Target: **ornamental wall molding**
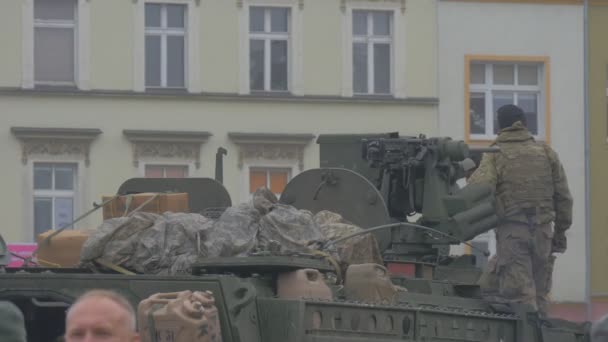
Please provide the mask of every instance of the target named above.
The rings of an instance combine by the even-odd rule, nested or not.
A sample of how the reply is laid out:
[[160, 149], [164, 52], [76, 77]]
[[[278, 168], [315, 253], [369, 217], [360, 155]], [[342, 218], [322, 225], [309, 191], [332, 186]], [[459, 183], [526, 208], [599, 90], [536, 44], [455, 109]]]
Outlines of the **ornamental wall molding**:
[[246, 159], [285, 160], [297, 160], [299, 169], [304, 170], [304, 150], [306, 146], [315, 136], [312, 134], [287, 134], [265, 133], [251, 133], [231, 132], [227, 134], [232, 141], [239, 147], [238, 160], [238, 166], [241, 170]]
[[18, 127], [11, 127], [11, 132], [20, 142], [22, 150], [21, 155], [21, 162], [26, 165], [31, 155], [68, 156], [77, 156], [83, 158], [86, 166], [90, 166], [90, 146], [92, 142], [102, 131], [98, 129], [58, 128]]
[[142, 158], [172, 158], [184, 160], [194, 161], [196, 168], [199, 169], [201, 165], [200, 156], [201, 145], [206, 142], [212, 134], [208, 132], [192, 131], [169, 131], [147, 130], [124, 130], [123, 135], [132, 143], [133, 165], [138, 168]]

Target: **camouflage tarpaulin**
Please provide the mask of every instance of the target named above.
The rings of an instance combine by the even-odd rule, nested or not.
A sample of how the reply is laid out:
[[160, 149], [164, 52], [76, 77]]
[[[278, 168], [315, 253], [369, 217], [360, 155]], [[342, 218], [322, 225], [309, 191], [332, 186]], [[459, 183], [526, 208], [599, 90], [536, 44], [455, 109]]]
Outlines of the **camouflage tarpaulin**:
[[[309, 211], [297, 209], [291, 206], [277, 203], [276, 197], [267, 189], [260, 189], [254, 194], [252, 202], [228, 208], [223, 213], [216, 221], [199, 214], [189, 213], [166, 213], [162, 215], [140, 212], [132, 216], [106, 220], [86, 241], [81, 252], [81, 262], [87, 263], [100, 258], [114, 264], [139, 273], [156, 274], [176, 274], [186, 272], [199, 257], [221, 257], [246, 256], [253, 250], [265, 250], [273, 252], [288, 252], [315, 253], [311, 248], [361, 230], [343, 219], [340, 215], [325, 211], [314, 215]], [[343, 272], [349, 264], [369, 263], [382, 263], [376, 240], [373, 235], [362, 235], [327, 247], [325, 251], [338, 261]]]
[[201, 256], [216, 257], [220, 256], [223, 257], [245, 255], [255, 248], [257, 242], [256, 237], [260, 228], [259, 222], [260, 218], [259, 212], [250, 204], [242, 204], [235, 207], [229, 207], [213, 225], [208, 234], [204, 243], [208, 252]]
[[206, 240], [208, 232], [213, 225], [213, 221], [197, 214], [179, 213], [166, 213], [162, 215], [139, 212], [130, 217], [125, 217], [106, 220], [91, 236], [84, 244], [81, 254], [81, 262], [90, 262], [100, 257], [114, 264], [139, 273], [160, 274], [176, 274], [186, 272], [193, 262], [197, 259], [199, 254], [206, 254], [205, 247], [200, 243]]
[[[373, 234], [365, 234], [337, 243], [336, 259], [339, 261], [340, 266], [344, 272], [349, 265], [354, 264], [374, 263], [383, 264], [377, 241]], [[354, 225], [346, 220], [339, 214], [328, 211], [320, 211], [314, 216], [314, 220], [324, 236], [325, 240], [334, 240], [360, 231], [363, 229]]]

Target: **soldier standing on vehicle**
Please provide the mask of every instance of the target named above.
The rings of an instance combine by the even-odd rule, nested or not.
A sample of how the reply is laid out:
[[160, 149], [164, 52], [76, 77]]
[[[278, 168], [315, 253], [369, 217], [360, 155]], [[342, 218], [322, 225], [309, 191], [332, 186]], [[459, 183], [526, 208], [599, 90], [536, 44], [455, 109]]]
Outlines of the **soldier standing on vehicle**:
[[122, 296], [114, 292], [105, 290], [92, 290], [81, 296], [69, 309], [66, 318], [66, 323], [65, 342], [93, 342], [97, 341], [112, 342], [139, 342], [140, 338], [136, 331], [136, 317], [134, 309], [128, 301]]
[[542, 142], [536, 142], [526, 127], [526, 118], [522, 109], [514, 105], [507, 105], [498, 109], [498, 122], [500, 131], [494, 143], [501, 149], [499, 153], [484, 154], [479, 167], [469, 179], [469, 183], [486, 183], [493, 187], [496, 199], [499, 222], [496, 230], [497, 236], [497, 272], [500, 298], [512, 303], [529, 304], [542, 314], [546, 313], [552, 281], [553, 266], [555, 259], [554, 253], [564, 253], [567, 246], [565, 232], [570, 227], [572, 219], [572, 199], [563, 167], [555, 151]]

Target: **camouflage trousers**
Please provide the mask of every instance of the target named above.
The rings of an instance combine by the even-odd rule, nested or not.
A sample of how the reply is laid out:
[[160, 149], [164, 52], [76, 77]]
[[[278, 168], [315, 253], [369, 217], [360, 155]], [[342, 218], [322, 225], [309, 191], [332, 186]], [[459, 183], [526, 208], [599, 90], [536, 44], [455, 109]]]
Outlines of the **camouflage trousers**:
[[549, 294], [552, 284], [553, 267], [555, 259], [551, 252], [553, 233], [551, 223], [543, 224], [528, 224], [517, 222], [504, 222], [496, 228], [497, 245], [496, 272], [498, 283], [498, 295], [507, 302], [527, 304], [545, 314], [549, 303]]

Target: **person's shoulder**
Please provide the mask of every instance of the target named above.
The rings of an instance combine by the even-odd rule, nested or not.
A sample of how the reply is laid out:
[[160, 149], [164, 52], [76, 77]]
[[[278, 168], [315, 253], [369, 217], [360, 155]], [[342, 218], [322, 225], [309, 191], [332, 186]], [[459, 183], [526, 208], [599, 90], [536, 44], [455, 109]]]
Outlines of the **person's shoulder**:
[[25, 342], [26, 340], [25, 323], [23, 314], [17, 306], [11, 302], [7, 301], [0, 301], [0, 336], [3, 336], [3, 341], [12, 342], [22, 341]]

